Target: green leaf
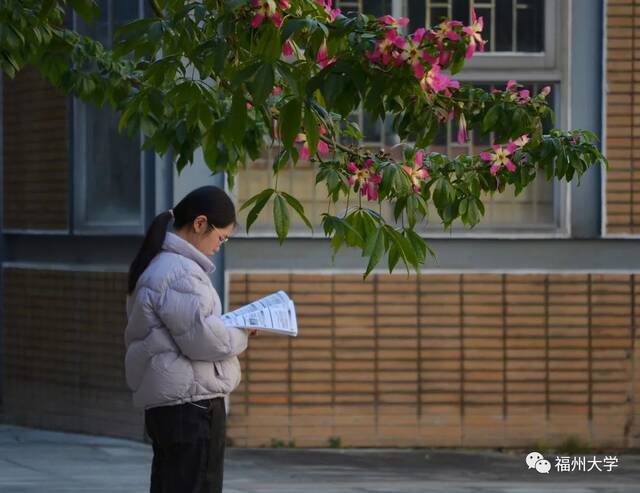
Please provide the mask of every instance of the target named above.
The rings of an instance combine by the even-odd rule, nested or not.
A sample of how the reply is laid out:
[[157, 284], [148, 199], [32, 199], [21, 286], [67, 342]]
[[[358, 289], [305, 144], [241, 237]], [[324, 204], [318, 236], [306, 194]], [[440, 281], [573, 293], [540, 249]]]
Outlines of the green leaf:
[[484, 212], [484, 207], [478, 198], [472, 199], [474, 200], [469, 200], [467, 214], [468, 221], [470, 225], [474, 226], [480, 221], [481, 217]]
[[100, 15], [99, 9], [96, 3], [92, 0], [68, 0], [69, 5], [83, 18], [89, 22], [91, 22]]
[[255, 203], [254, 207], [250, 211], [247, 216], [247, 221], [246, 230], [248, 234], [250, 227], [255, 221], [262, 210], [272, 195], [276, 191], [270, 188], [263, 191], [251, 198], [241, 207], [241, 211], [251, 205]]
[[[420, 264], [418, 260], [418, 254], [413, 247], [410, 241], [398, 231], [388, 225], [384, 227], [388, 238], [399, 250], [400, 255], [404, 263], [408, 274], [409, 272], [409, 265], [413, 266], [418, 271]], [[408, 230], [412, 232], [412, 229]]]
[[239, 89], [233, 96], [232, 105], [228, 115], [222, 132], [227, 139], [237, 144], [241, 143], [243, 139], [247, 120], [247, 114], [246, 101], [242, 92]]
[[397, 244], [392, 243], [389, 249], [388, 256], [388, 261], [389, 273], [392, 273], [399, 260], [400, 256], [399, 248], [395, 245]]
[[406, 212], [409, 225], [410, 229], [414, 227], [418, 219], [418, 215], [422, 216], [421, 206], [418, 194], [412, 194], [407, 197], [406, 204]]
[[292, 99], [281, 108], [279, 119], [280, 131], [282, 142], [285, 148], [292, 148], [300, 128], [301, 120], [302, 105], [300, 100], [296, 98]]
[[57, 3], [57, 0], [43, 0], [40, 10], [39, 15], [40, 18], [46, 18]]
[[271, 22], [268, 22], [264, 28], [262, 28], [262, 34], [260, 41], [258, 52], [263, 56], [265, 60], [272, 63], [279, 59], [282, 51], [282, 44], [279, 31]]
[[369, 256], [369, 261], [363, 278], [366, 278], [379, 262], [383, 256], [385, 251], [384, 246], [384, 235], [382, 229], [378, 229], [376, 233], [368, 238], [365, 250], [365, 256]]
[[279, 153], [275, 160], [273, 164], [273, 168], [274, 174], [276, 174], [286, 167], [289, 161], [290, 157], [290, 151], [287, 149], [282, 149]]
[[290, 206], [296, 211], [303, 221], [307, 227], [313, 231], [313, 227], [309, 220], [304, 213], [304, 209], [301, 203], [294, 197], [284, 192], [279, 192], [285, 199]]
[[415, 253], [418, 264], [421, 265], [425, 262], [427, 250], [433, 255], [435, 254], [431, 251], [425, 243], [424, 239], [413, 230], [409, 229], [405, 229], [405, 234], [412, 247], [412, 249]]
[[281, 41], [283, 42], [289, 38], [295, 33], [300, 30], [306, 28], [310, 28], [314, 25], [316, 21], [308, 16], [304, 18], [290, 18], [286, 20], [282, 28], [281, 35]]
[[272, 91], [274, 84], [274, 70], [273, 65], [264, 62], [258, 69], [255, 74], [253, 81], [249, 86], [250, 91], [253, 97], [253, 104], [256, 106], [263, 104]]
[[249, 3], [249, 0], [226, 0], [222, 3], [225, 5], [227, 11], [234, 11], [243, 6]]
[[494, 129], [502, 111], [499, 105], [496, 105], [489, 110], [485, 115], [482, 121], [482, 131], [485, 133]]
[[275, 196], [274, 205], [274, 210], [273, 208], [275, 230], [281, 245], [286, 237], [289, 229], [290, 220], [287, 205], [285, 199], [279, 194]]
[[217, 171], [218, 145], [217, 136], [214, 129], [210, 129], [204, 136], [203, 145], [203, 156], [208, 168], [213, 172]]
[[259, 61], [255, 62], [249, 63], [248, 64], [236, 72], [234, 74], [232, 78], [231, 83], [234, 88], [237, 88], [245, 84], [247, 80], [251, 79], [259, 68], [263, 63]]
[[398, 173], [399, 167], [394, 165], [390, 165], [385, 167], [382, 173], [382, 181], [379, 187], [379, 192], [380, 196], [384, 197], [388, 194], [390, 190], [393, 185], [395, 179], [395, 175]]
[[459, 215], [463, 217], [463, 220], [467, 212], [469, 205], [469, 198], [465, 198], [460, 201], [460, 202], [458, 210]]
[[307, 106], [305, 109], [304, 118], [304, 125], [306, 137], [306, 141], [310, 152], [310, 156], [314, 156], [316, 153], [318, 143], [320, 139], [320, 133], [319, 126], [316, 120], [310, 107]]
[[212, 65], [213, 70], [217, 73], [221, 73], [224, 69], [224, 65], [226, 60], [229, 53], [229, 50], [225, 40], [220, 38], [217, 42], [213, 50]]
[[477, 176], [473, 175], [469, 178], [469, 186], [471, 191], [474, 196], [479, 196], [480, 194], [480, 181]]
[[449, 69], [452, 75], [454, 75], [462, 70], [463, 67], [465, 62], [465, 57], [463, 53], [455, 53], [451, 65], [450, 64]]

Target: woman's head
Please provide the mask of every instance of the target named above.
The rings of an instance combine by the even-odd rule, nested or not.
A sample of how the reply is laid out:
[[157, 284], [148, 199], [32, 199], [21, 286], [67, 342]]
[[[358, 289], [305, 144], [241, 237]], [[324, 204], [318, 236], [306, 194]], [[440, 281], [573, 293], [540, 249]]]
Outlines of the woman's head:
[[220, 188], [212, 186], [205, 186], [192, 191], [186, 196], [173, 208], [174, 228], [177, 234], [190, 243], [205, 255], [210, 256], [217, 252], [222, 244], [226, 241], [232, 233], [236, 223], [235, 208], [233, 203], [226, 193]]
[[173, 219], [175, 232], [205, 255], [210, 256], [217, 252], [222, 244], [229, 238], [236, 224], [235, 206], [224, 190], [214, 186], [204, 186], [194, 190], [184, 197], [172, 210], [161, 213], [153, 220], [146, 234], [139, 251], [130, 266], [128, 280], [128, 294], [132, 293], [139, 277], [153, 259], [161, 250], [166, 234], [169, 222]]

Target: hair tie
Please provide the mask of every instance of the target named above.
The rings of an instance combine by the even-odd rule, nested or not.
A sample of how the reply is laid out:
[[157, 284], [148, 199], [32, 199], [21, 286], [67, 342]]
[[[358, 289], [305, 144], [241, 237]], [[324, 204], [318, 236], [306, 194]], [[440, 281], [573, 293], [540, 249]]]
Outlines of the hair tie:
[[175, 219], [174, 213], [173, 209], [169, 209], [168, 211], [173, 219]]

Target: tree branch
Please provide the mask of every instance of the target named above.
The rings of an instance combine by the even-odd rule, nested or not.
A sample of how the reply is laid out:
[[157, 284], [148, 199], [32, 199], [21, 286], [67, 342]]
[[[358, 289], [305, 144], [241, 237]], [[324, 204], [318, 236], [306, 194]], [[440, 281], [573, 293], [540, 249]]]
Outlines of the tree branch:
[[165, 17], [163, 12], [156, 0], [149, 0], [149, 4], [157, 17], [163, 18]]

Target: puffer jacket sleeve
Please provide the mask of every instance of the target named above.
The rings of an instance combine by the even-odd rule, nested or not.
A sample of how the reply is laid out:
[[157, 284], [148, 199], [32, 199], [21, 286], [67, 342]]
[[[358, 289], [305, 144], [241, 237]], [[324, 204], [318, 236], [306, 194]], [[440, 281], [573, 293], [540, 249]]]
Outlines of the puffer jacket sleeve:
[[182, 353], [192, 360], [215, 361], [223, 360], [240, 354], [247, 348], [248, 336], [245, 330], [230, 326], [226, 326], [218, 315], [207, 313], [211, 294], [204, 283], [192, 275], [187, 275], [170, 281], [158, 297], [156, 311], [161, 321], [165, 324]]

